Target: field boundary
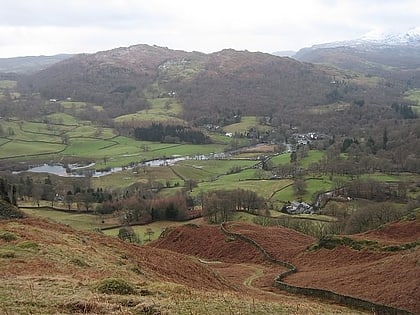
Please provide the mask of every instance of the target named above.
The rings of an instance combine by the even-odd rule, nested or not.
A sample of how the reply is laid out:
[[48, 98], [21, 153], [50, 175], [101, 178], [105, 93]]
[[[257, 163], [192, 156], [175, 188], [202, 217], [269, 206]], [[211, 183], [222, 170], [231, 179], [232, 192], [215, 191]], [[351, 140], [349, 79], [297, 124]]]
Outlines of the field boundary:
[[230, 232], [226, 228], [226, 221], [221, 224], [221, 231], [226, 235], [241, 240], [254, 246], [263, 254], [264, 258], [272, 263], [282, 266], [288, 269], [288, 270], [279, 274], [274, 280], [274, 286], [278, 288], [294, 294], [299, 294], [307, 296], [314, 297], [336, 302], [353, 308], [363, 309], [385, 315], [415, 315], [408, 311], [362, 299], [350, 296], [343, 295], [332, 291], [316, 288], [301, 287], [288, 284], [282, 281], [289, 275], [298, 272], [297, 267], [288, 262], [277, 259], [267, 252], [264, 247], [252, 239], [239, 233]]

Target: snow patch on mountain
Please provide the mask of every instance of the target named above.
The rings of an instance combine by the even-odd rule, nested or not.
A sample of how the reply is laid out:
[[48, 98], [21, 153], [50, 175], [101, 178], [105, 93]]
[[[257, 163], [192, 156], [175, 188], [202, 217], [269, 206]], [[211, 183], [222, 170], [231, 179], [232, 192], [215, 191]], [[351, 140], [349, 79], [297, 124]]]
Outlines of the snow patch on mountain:
[[395, 33], [385, 32], [379, 29], [375, 29], [367, 33], [363, 36], [357, 39], [352, 40], [335, 42], [311, 46], [312, 49], [321, 48], [351, 47], [360, 48], [366, 46], [386, 47], [393, 46], [413, 46], [420, 47], [420, 27], [410, 28], [407, 32], [399, 33]]

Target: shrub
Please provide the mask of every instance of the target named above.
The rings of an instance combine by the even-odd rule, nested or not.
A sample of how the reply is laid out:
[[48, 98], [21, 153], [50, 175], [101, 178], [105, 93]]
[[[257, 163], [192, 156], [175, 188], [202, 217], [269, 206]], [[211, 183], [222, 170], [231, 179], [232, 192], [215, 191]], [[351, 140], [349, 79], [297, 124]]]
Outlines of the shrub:
[[89, 264], [85, 262], [85, 261], [80, 258], [76, 257], [73, 258], [72, 259], [71, 257], [70, 262], [73, 264], [80, 267], [89, 267]]
[[119, 238], [122, 240], [128, 241], [132, 243], [141, 243], [141, 241], [137, 234], [134, 231], [132, 227], [128, 226], [127, 227], [123, 227], [119, 229], [118, 235], [118, 239]]
[[5, 252], [0, 252], [0, 258], [10, 259], [11, 258], [15, 258], [16, 256], [16, 254], [14, 252], [10, 251], [3, 251]]
[[24, 241], [20, 243], [16, 246], [22, 249], [38, 251], [39, 249], [39, 245], [37, 243], [30, 241]]
[[117, 294], [122, 295], [135, 294], [136, 292], [134, 286], [123, 279], [115, 278], [106, 278], [108, 279], [103, 279], [97, 286], [97, 291], [101, 293], [108, 294]]
[[14, 234], [10, 232], [6, 231], [4, 232], [0, 232], [0, 239], [5, 240], [3, 241], [10, 242], [16, 240], [17, 240], [17, 236]]

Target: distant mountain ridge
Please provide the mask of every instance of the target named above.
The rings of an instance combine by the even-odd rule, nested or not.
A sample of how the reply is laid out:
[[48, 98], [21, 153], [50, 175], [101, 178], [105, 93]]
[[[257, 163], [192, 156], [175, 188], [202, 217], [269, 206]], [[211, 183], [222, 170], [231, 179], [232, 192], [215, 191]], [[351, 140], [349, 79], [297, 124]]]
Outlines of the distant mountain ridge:
[[34, 73], [41, 70], [46, 68], [56, 63], [74, 56], [74, 54], [57, 54], [59, 55], [47, 56], [28, 56], [22, 57], [4, 58], [0, 58], [0, 72], [7, 73], [17, 73], [21, 74], [30, 73]]
[[403, 33], [391, 33], [372, 31], [357, 39], [342, 41], [318, 44], [299, 50], [296, 54], [297, 55], [302, 51], [318, 49], [343, 47], [362, 48], [366, 49], [373, 48], [388, 48], [394, 46], [403, 46], [420, 47], [420, 27], [416, 27], [418, 28], [413, 28]]
[[[359, 73], [352, 73], [329, 66], [300, 61], [287, 57], [279, 57], [272, 54], [228, 49], [208, 54], [197, 52], [190, 52], [142, 44], [89, 54], [80, 54], [56, 63], [38, 72], [24, 76], [18, 80], [18, 91], [26, 95], [39, 95], [41, 99], [69, 100], [101, 105], [102, 111], [90, 110], [85, 113], [104, 123], [109, 124], [117, 117], [151, 108], [153, 102], [159, 98], [167, 98], [168, 107], [173, 101], [178, 103], [183, 107], [177, 117], [196, 126], [224, 126], [236, 116], [257, 116], [276, 124], [299, 125], [309, 129], [313, 123], [327, 132], [333, 126], [345, 127], [339, 121], [340, 111], [321, 109], [326, 105], [340, 108], [341, 104], [346, 104], [343, 108], [351, 114], [358, 109], [351, 104], [366, 104], [363, 109], [370, 105], [368, 115], [374, 119], [392, 118], [396, 114], [390, 107], [393, 102], [398, 102], [406, 88], [399, 77], [396, 84], [388, 83], [389, 77], [383, 76], [383, 80], [374, 80], [366, 76], [362, 66], [366, 65], [364, 55], [353, 54], [355, 48], [345, 47], [342, 60], [349, 67], [361, 65]], [[341, 60], [334, 57], [329, 65]], [[402, 58], [395, 57], [396, 67]], [[331, 51], [333, 57], [337, 56], [334, 47]], [[313, 116], [314, 112], [326, 114]], [[418, 62], [419, 58], [413, 58], [412, 62]], [[320, 49], [316, 52], [322, 52], [328, 49]]]
[[366, 73], [370, 75], [380, 76], [384, 76], [392, 72], [399, 72], [399, 77], [403, 76], [403, 80], [408, 81], [419, 81], [420, 57], [420, 26], [403, 33], [394, 34], [375, 32], [369, 33], [359, 39], [321, 44], [299, 50], [293, 57], [300, 61], [322, 64], [329, 64], [342, 69]]

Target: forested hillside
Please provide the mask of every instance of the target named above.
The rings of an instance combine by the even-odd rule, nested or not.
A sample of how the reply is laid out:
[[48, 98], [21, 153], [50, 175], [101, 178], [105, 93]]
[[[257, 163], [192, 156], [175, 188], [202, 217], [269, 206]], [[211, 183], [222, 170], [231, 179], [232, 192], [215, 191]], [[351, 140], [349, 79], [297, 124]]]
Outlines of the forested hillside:
[[[197, 125], [208, 123], [221, 124], [232, 121], [233, 116], [249, 115], [269, 116], [270, 125], [290, 124], [312, 129], [316, 126], [343, 126], [343, 116], [360, 123], [362, 114], [367, 120], [399, 118], [391, 108], [392, 103], [401, 103], [401, 95], [407, 85], [397, 77], [375, 77], [297, 61], [289, 58], [245, 51], [225, 50], [211, 54], [177, 51], [155, 46], [138, 45], [87, 55], [81, 55], [65, 60], [35, 74], [28, 76], [18, 84], [23, 93], [40, 93], [44, 99], [68, 99], [102, 105], [104, 110], [100, 114], [103, 121], [150, 107], [150, 98], [171, 96], [182, 103], [182, 118]], [[345, 124], [343, 130], [347, 130], [354, 125]], [[339, 129], [334, 132], [343, 132]], [[329, 105], [330, 109], [324, 110]]]

